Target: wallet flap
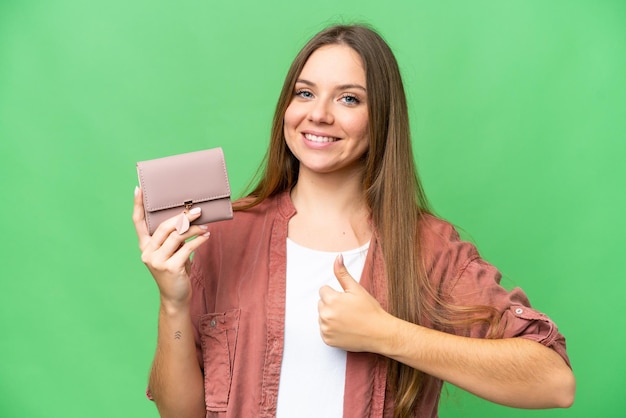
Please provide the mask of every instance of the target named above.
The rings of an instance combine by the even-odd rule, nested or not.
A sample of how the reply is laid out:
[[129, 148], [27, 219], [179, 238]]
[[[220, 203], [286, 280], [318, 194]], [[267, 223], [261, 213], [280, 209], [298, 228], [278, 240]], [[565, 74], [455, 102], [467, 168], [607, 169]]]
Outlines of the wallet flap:
[[229, 198], [231, 194], [222, 148], [214, 148], [207, 150], [199, 151], [150, 160], [138, 162], [137, 167], [138, 175], [144, 198], [145, 209], [151, 212], [181, 206], [186, 202], [199, 203], [211, 200]]

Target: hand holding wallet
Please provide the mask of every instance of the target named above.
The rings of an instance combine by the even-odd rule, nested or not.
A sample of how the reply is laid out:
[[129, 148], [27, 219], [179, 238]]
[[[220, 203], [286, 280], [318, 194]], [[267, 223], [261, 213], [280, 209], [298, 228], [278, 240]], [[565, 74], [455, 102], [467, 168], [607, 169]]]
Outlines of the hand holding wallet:
[[143, 195], [143, 200], [146, 222], [151, 236], [161, 222], [196, 207], [200, 207], [202, 211], [200, 217], [190, 223], [195, 225], [231, 219], [233, 215], [230, 189], [223, 152], [221, 148], [211, 149], [138, 162], [137, 169], [139, 180]]

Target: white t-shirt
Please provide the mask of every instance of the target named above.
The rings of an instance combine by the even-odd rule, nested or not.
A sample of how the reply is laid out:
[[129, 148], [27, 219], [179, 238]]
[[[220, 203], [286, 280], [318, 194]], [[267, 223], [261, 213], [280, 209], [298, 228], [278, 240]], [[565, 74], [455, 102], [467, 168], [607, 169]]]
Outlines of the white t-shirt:
[[[333, 263], [339, 253], [313, 250], [299, 245], [287, 238], [286, 301], [284, 348], [279, 387], [277, 413], [277, 418], [325, 418], [342, 417], [346, 362], [346, 351], [326, 345], [320, 335], [318, 316], [319, 289], [326, 284], [338, 291], [343, 291], [333, 272]], [[362, 247], [341, 253], [349, 273], [358, 281], [361, 275], [370, 243]]]

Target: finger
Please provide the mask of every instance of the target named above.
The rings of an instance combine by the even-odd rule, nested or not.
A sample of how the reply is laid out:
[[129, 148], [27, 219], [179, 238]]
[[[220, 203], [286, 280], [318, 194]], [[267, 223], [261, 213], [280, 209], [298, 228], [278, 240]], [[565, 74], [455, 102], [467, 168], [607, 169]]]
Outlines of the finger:
[[208, 227], [205, 225], [192, 226], [186, 233], [181, 235], [176, 231], [172, 231], [170, 234], [160, 247], [154, 251], [155, 256], [161, 259], [167, 259], [171, 257], [189, 240], [199, 235], [207, 234]]
[[199, 235], [192, 239], [186, 242], [183, 246], [178, 249], [170, 259], [170, 261], [176, 265], [186, 265], [192, 253], [198, 248], [209, 240], [210, 232], [207, 231], [201, 235]]
[[340, 253], [335, 260], [334, 265], [334, 273], [343, 290], [347, 292], [354, 289], [356, 285], [359, 286], [355, 279], [351, 276], [344, 264], [343, 257]]
[[[196, 207], [187, 212], [181, 212], [180, 214], [166, 220], [161, 223], [154, 232], [149, 243], [150, 248], [155, 251], [161, 247], [173, 231], [177, 230], [177, 225], [180, 221], [180, 217], [184, 216], [191, 222], [200, 217], [202, 208]], [[183, 236], [179, 242], [184, 240]], [[187, 237], [194, 235], [192, 234]]]
[[142, 190], [136, 186], [134, 193], [134, 203], [132, 219], [135, 227], [139, 242], [139, 246], [142, 250], [146, 245], [149, 240], [150, 240], [150, 236], [148, 230], [145, 220], [145, 215], [143, 201]]
[[[326, 323], [328, 318], [329, 308], [330, 303], [325, 297], [321, 295], [323, 289], [320, 289], [320, 297], [317, 308], [318, 312], [318, 321], [320, 325]], [[332, 292], [337, 293], [335, 290], [325, 285], [326, 290]]]
[[319, 290], [320, 301], [324, 302], [325, 303], [333, 296], [338, 293], [338, 292], [331, 287], [327, 285], [323, 285]]

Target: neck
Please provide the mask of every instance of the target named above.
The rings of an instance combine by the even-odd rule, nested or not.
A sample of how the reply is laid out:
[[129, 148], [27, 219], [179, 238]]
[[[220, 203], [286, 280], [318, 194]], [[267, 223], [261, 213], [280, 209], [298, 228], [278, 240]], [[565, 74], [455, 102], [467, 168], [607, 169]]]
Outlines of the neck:
[[290, 219], [288, 236], [296, 242], [309, 248], [325, 251], [343, 251], [356, 248], [368, 242], [371, 236], [371, 231], [369, 219], [369, 210], [364, 199], [361, 171], [352, 171], [350, 175], [334, 173], [330, 174], [323, 174], [300, 171], [297, 185], [292, 190], [291, 195], [293, 203], [297, 211], [296, 215]]
[[317, 210], [323, 207], [323, 212], [317, 213], [353, 214], [367, 209], [363, 190], [362, 173], [360, 169], [347, 172], [326, 174], [312, 173], [305, 170], [300, 171], [297, 184], [290, 193], [295, 206], [300, 211]]

